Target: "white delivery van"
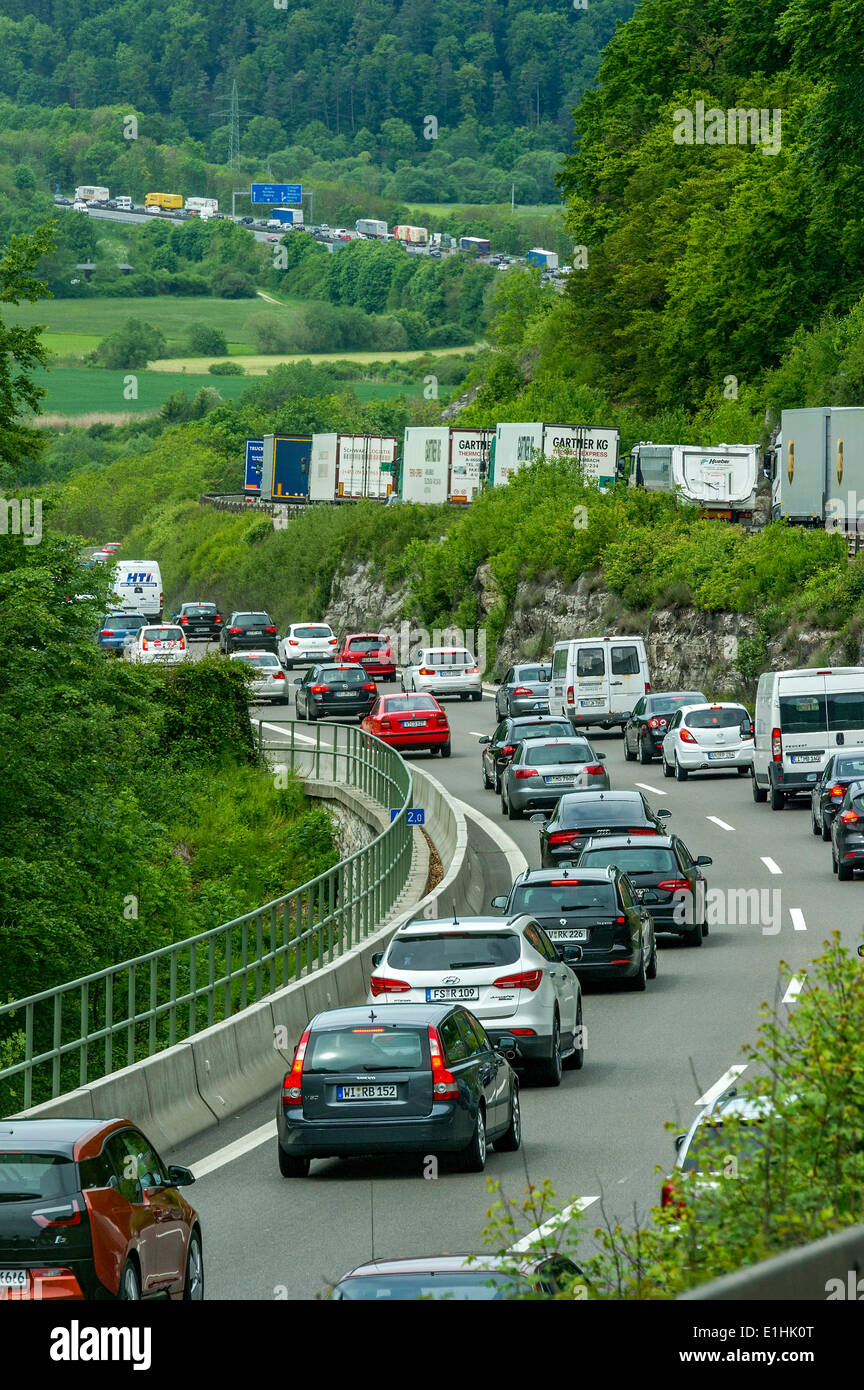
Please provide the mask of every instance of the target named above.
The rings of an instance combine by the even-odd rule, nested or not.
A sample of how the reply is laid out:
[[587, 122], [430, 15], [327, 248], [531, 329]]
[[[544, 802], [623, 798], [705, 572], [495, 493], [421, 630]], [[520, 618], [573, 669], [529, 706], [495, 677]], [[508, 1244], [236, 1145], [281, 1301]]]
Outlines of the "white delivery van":
[[549, 714], [568, 717], [575, 727], [599, 726], [605, 729], [624, 725], [637, 700], [650, 691], [650, 679], [644, 639], [634, 636], [605, 636], [559, 641], [553, 648], [551, 677], [549, 684]]
[[153, 561], [140, 561], [121, 561], [115, 570], [113, 600], [109, 602], [110, 611], [125, 610], [143, 613], [149, 618], [161, 621], [163, 606], [163, 592], [161, 572], [158, 563]]
[[864, 666], [796, 669], [763, 673], [759, 678], [756, 703], [752, 786], [754, 801], [763, 802], [770, 797], [771, 809], [781, 810], [789, 796], [809, 795], [828, 756], [839, 748], [864, 746]]

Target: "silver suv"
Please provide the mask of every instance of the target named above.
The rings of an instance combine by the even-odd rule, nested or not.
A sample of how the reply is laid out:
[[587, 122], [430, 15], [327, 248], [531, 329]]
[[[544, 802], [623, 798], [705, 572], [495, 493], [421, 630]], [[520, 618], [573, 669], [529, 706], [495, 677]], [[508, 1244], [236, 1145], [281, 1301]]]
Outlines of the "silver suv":
[[414, 659], [403, 664], [401, 679], [403, 691], [431, 694], [437, 698], [448, 695], [458, 695], [464, 700], [471, 698], [476, 701], [482, 700], [482, 681], [479, 666], [473, 654], [465, 648], [453, 647], [439, 647], [420, 650]]

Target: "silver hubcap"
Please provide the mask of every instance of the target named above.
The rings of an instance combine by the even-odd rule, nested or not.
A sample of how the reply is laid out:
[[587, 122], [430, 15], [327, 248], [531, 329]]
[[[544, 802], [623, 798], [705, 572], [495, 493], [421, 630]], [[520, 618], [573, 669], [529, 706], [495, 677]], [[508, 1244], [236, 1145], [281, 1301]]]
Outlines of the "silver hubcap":
[[203, 1296], [202, 1260], [200, 1246], [195, 1239], [190, 1245], [189, 1254], [188, 1287], [188, 1298], [199, 1301]]

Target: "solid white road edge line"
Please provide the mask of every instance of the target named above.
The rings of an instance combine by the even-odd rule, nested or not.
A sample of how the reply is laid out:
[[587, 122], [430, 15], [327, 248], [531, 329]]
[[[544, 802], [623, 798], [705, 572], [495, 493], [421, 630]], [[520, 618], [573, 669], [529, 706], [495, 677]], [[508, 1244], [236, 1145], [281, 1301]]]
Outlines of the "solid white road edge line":
[[233, 1161], [276, 1136], [277, 1132], [277, 1123], [275, 1119], [251, 1131], [246, 1135], [216, 1151], [192, 1165], [191, 1171], [197, 1180]]
[[582, 1211], [592, 1204], [600, 1200], [600, 1195], [581, 1197], [565, 1208], [553, 1218], [527, 1234], [510, 1248], [510, 1253], [523, 1253], [531, 1248], [535, 1244], [562, 1226], [566, 1225], [574, 1212]]
[[772, 874], [779, 875], [783, 872], [773, 859], [769, 857], [761, 857], [761, 860]]
[[804, 931], [807, 929], [804, 914], [802, 910], [798, 908], [790, 908], [790, 915], [795, 931]]
[[709, 815], [706, 818], [711, 822], [715, 824], [719, 827], [727, 831], [734, 831], [734, 827], [717, 817]]
[[728, 1069], [718, 1081], [706, 1091], [704, 1095], [693, 1103], [697, 1106], [708, 1106], [721, 1096], [746, 1069], [749, 1064], [736, 1064]]
[[466, 817], [474, 821], [492, 840], [504, 855], [514, 877], [529, 867], [527, 859], [513, 839], [498, 825], [485, 815], [466, 802], [452, 796], [450, 798]]

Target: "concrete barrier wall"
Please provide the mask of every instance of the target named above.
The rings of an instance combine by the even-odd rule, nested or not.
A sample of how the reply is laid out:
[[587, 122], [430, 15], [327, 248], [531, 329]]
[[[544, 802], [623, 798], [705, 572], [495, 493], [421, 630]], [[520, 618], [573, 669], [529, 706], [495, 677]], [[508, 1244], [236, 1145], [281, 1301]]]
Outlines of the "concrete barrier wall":
[[[319, 1011], [365, 1001], [374, 952], [381, 951], [399, 925], [419, 915], [449, 915], [453, 897], [467, 897], [474, 912], [482, 911], [482, 876], [469, 846], [466, 819], [450, 801], [439, 781], [414, 766], [415, 804], [425, 807], [425, 829], [441, 859], [445, 875], [438, 886], [423, 897], [428, 878], [429, 852], [420, 830], [414, 829], [415, 850], [409, 884], [388, 922], [344, 955], [226, 1020], [169, 1049], [68, 1094], [21, 1113], [30, 1117], [69, 1116], [129, 1119], [140, 1126], [158, 1148], [170, 1149], [270, 1092], [276, 1094], [305, 1025]], [[307, 781], [306, 790], [312, 796], [337, 799], [380, 830], [390, 816], [360, 794], [343, 787]]]
[[828, 1301], [830, 1295], [835, 1300], [857, 1300], [864, 1295], [864, 1280], [858, 1290], [858, 1281], [864, 1270], [864, 1225], [857, 1225], [837, 1234], [823, 1238], [750, 1267], [722, 1277], [679, 1296], [680, 1301]]

